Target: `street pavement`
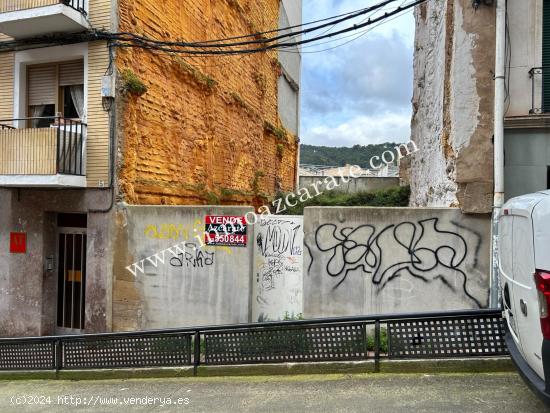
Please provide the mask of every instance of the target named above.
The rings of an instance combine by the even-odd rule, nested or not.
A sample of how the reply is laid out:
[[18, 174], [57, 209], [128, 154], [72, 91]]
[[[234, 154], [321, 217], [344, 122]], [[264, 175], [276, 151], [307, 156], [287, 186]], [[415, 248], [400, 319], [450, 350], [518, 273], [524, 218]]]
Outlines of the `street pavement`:
[[0, 412], [177, 412], [285, 412], [394, 412], [398, 413], [491, 412], [537, 413], [548, 411], [530, 391], [515, 373], [486, 374], [403, 375], [397, 374], [288, 376], [266, 377], [237, 377], [83, 381], [0, 381]]

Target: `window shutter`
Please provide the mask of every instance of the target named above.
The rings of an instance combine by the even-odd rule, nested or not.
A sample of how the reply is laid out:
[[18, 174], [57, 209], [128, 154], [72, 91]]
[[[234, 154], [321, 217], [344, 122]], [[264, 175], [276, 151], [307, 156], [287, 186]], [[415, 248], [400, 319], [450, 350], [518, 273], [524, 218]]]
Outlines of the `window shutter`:
[[67, 86], [80, 85], [84, 84], [84, 65], [83, 61], [73, 62], [60, 64], [59, 79], [59, 86]]
[[39, 67], [29, 67], [28, 72], [28, 106], [55, 104], [56, 102], [56, 66], [41, 66]]
[[550, 112], [550, 0], [544, 0], [543, 9], [543, 24], [542, 55], [543, 77], [543, 88], [542, 107], [544, 112]]

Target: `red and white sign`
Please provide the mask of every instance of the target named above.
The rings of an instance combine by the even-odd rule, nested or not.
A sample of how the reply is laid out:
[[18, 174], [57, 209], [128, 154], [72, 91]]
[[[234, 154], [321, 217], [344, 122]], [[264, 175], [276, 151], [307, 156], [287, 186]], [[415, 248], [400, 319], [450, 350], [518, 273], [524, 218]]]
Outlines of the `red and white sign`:
[[213, 246], [223, 246], [246, 247], [247, 243], [247, 227], [245, 217], [239, 216], [205, 216], [205, 244]]
[[26, 252], [26, 233], [22, 233], [12, 232], [10, 234], [10, 253], [16, 253], [25, 254]]

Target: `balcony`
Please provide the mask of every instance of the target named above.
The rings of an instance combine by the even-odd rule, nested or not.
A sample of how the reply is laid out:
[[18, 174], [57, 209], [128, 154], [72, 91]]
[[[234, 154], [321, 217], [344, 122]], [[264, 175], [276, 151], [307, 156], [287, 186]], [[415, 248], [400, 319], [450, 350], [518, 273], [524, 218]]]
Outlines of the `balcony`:
[[86, 30], [91, 28], [87, 20], [86, 4], [86, 0], [0, 0], [0, 33], [19, 39], [54, 33], [59, 33], [76, 32]]
[[[29, 187], [86, 187], [84, 159], [84, 149], [86, 125], [79, 121], [60, 117], [41, 117], [20, 119], [0, 120], [0, 186]], [[24, 127], [13, 127], [19, 125]]]

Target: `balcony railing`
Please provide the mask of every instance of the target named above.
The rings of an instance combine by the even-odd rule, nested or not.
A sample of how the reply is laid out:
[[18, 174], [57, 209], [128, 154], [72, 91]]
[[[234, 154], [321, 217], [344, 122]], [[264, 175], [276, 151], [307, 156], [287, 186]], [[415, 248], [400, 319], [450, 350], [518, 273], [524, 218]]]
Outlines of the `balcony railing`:
[[84, 15], [86, 15], [86, 7], [85, 0], [0, 0], [0, 13], [31, 9], [59, 4], [63, 4], [74, 9], [78, 11]]
[[[84, 176], [84, 171], [83, 161], [84, 157], [85, 124], [78, 120], [56, 117], [36, 117], [34, 118], [27, 118], [0, 120], [0, 175], [53, 175], [58, 174]], [[32, 127], [39, 123], [50, 124], [44, 127]], [[25, 127], [14, 127], [13, 124], [24, 125]]]
[[550, 112], [550, 68], [546, 67], [534, 67], [528, 71], [531, 82], [531, 108], [529, 112], [531, 114], [541, 114]]

